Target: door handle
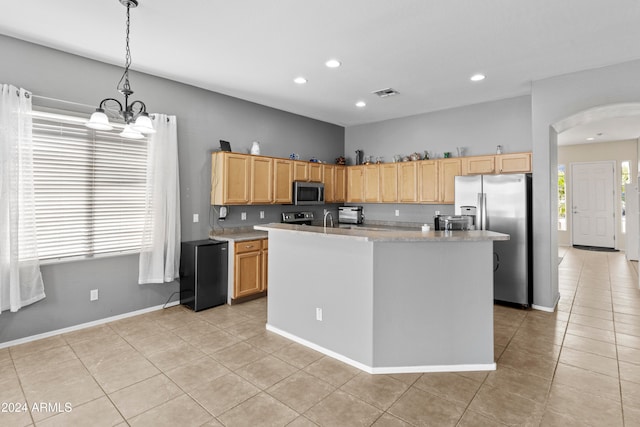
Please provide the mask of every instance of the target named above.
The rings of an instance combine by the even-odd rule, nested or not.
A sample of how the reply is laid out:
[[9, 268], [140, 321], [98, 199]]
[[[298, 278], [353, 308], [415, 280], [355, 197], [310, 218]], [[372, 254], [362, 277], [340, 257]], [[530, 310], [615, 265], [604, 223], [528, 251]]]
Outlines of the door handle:
[[494, 264], [494, 272], [498, 270], [500, 264], [500, 260], [499, 256], [497, 252], [494, 252], [495, 261]]

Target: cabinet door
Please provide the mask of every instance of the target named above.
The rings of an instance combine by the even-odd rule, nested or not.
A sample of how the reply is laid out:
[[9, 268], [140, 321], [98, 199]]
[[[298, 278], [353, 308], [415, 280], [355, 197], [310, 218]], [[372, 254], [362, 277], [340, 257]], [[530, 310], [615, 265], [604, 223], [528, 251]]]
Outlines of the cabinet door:
[[266, 157], [251, 156], [251, 173], [250, 186], [251, 190], [250, 203], [255, 204], [269, 204], [273, 202], [273, 159]]
[[334, 202], [346, 202], [346, 185], [347, 181], [346, 176], [346, 166], [339, 165], [335, 167], [335, 175], [334, 198]]
[[396, 163], [391, 163], [389, 164], [384, 164], [380, 165], [380, 200], [384, 203], [393, 203], [398, 201], [398, 167]]
[[462, 168], [463, 166], [462, 175], [488, 174], [492, 174], [496, 172], [495, 163], [495, 156], [479, 156], [475, 157], [470, 157], [462, 158]]
[[308, 167], [309, 173], [309, 181], [314, 182], [322, 182], [322, 177], [323, 179], [322, 172], [323, 172], [322, 165], [318, 163], [309, 163], [307, 167]]
[[222, 162], [222, 174], [215, 178], [219, 179], [223, 189], [222, 204], [247, 204], [250, 198], [249, 189], [250, 165], [250, 157], [245, 155], [230, 153], [223, 153]]
[[399, 190], [398, 198], [399, 202], [404, 203], [418, 202], [418, 175], [417, 173], [418, 169], [417, 162], [404, 162], [398, 164], [398, 192]]
[[238, 253], [235, 255], [234, 282], [234, 298], [238, 298], [254, 294], [262, 291], [263, 285], [261, 275], [262, 264], [261, 261], [261, 250], [250, 252]]
[[309, 181], [309, 175], [308, 162], [298, 161], [293, 161], [293, 181]]
[[439, 170], [440, 202], [446, 204], [453, 204], [455, 200], [454, 196], [455, 184], [455, 176], [461, 175], [461, 162], [459, 158], [455, 159], [445, 159], [439, 160]]
[[323, 171], [322, 173], [323, 177], [323, 181], [325, 188], [325, 203], [331, 203], [335, 201], [335, 165], [322, 165]]
[[432, 203], [439, 202], [439, 184], [438, 161], [434, 160], [427, 160], [419, 162], [419, 201], [421, 202]]
[[352, 166], [347, 168], [347, 194], [346, 201], [351, 202], [363, 202], [364, 172], [364, 166]]
[[380, 168], [375, 164], [373, 165], [366, 165], [364, 168], [364, 202], [380, 202]]
[[273, 183], [274, 193], [273, 202], [279, 204], [288, 204], [292, 203], [292, 163], [290, 160], [280, 159], [274, 159], [274, 166]]
[[531, 172], [531, 153], [515, 153], [513, 154], [509, 154], [497, 155], [496, 157], [498, 165], [497, 164], [497, 169], [499, 173], [524, 173]]

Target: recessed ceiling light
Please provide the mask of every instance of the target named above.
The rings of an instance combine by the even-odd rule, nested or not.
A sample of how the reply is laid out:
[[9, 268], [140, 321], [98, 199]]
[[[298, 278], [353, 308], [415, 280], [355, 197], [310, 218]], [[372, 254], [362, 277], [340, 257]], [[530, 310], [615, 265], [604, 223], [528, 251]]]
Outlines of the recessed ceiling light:
[[295, 78], [294, 81], [296, 84], [300, 84], [301, 85], [307, 83], [307, 79], [303, 77], [300, 76]]
[[487, 77], [483, 74], [474, 74], [474, 75], [470, 77], [470, 80], [474, 82], [478, 82], [483, 80]]
[[327, 67], [332, 68], [336, 68], [341, 66], [341, 62], [335, 59], [329, 59], [325, 64]]
[[362, 108], [366, 106], [366, 103], [363, 101], [357, 101], [355, 105], [360, 108]]
[[589, 137], [585, 139], [588, 141], [592, 141], [596, 139], [593, 137]]

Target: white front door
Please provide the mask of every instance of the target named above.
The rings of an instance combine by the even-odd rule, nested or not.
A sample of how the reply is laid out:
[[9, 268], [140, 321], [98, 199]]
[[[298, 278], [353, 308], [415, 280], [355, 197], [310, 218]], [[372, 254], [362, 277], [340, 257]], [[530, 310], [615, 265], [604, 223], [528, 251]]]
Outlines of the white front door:
[[573, 245], [580, 245], [615, 248], [615, 242], [615, 162], [611, 161], [576, 163], [571, 164], [572, 232]]

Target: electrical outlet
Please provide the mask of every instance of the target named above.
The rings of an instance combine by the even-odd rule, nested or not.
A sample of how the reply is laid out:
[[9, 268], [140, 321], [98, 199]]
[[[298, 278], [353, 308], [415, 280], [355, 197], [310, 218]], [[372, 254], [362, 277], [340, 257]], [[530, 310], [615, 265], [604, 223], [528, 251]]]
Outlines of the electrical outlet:
[[95, 289], [90, 291], [90, 301], [94, 301], [98, 300], [99, 296], [98, 293], [98, 289]]
[[438, 210], [435, 211], [435, 216], [436, 216], [440, 215], [440, 211]]
[[395, 211], [395, 216], [399, 216], [400, 214], [400, 212], [397, 208]]
[[316, 308], [316, 320], [318, 321], [322, 321], [323, 319], [323, 317], [322, 308]]
[[247, 219], [246, 212], [241, 212], [241, 220], [245, 221]]
[[199, 221], [199, 214], [193, 214], [193, 223], [198, 223]]
[[265, 218], [265, 214], [264, 211], [260, 211], [259, 214], [260, 219], [264, 219]]

